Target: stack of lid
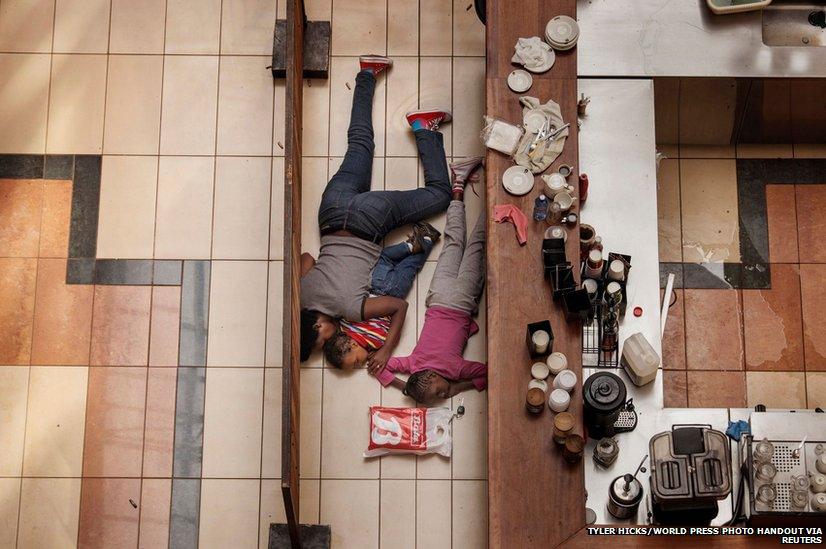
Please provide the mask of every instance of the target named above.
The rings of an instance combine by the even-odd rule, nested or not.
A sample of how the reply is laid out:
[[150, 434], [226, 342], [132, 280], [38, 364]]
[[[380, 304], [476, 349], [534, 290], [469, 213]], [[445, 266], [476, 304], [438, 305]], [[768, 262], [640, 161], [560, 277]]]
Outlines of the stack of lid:
[[556, 50], [564, 51], [573, 48], [576, 44], [579, 34], [579, 27], [577, 23], [573, 18], [563, 15], [558, 15], [550, 20], [546, 25], [545, 34], [546, 42]]

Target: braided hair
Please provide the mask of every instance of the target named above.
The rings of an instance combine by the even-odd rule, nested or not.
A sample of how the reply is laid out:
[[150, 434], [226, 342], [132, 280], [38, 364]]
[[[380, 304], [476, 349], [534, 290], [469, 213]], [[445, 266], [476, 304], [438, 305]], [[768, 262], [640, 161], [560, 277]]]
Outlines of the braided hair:
[[412, 398], [419, 402], [423, 401], [425, 397], [425, 392], [429, 386], [434, 376], [434, 372], [427, 370], [421, 370], [410, 375], [403, 390], [403, 394]]
[[342, 368], [344, 356], [351, 350], [351, 338], [341, 331], [339, 331], [324, 343], [323, 349], [324, 355], [327, 362], [337, 368]]

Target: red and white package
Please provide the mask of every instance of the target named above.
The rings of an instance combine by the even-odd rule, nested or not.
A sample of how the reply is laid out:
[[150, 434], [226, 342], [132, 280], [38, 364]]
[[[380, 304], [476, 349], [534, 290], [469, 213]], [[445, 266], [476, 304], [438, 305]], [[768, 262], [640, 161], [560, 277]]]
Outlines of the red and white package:
[[370, 410], [370, 440], [368, 448], [364, 453], [364, 457], [374, 457], [392, 453], [405, 454], [424, 454], [437, 453], [450, 458], [452, 450], [451, 423], [453, 412], [447, 407], [421, 408], [403, 408], [372, 406]]

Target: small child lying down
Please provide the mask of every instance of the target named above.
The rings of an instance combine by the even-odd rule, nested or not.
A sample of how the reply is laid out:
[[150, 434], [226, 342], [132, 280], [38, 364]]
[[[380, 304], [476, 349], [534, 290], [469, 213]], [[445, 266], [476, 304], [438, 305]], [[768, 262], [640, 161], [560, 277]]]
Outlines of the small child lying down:
[[[477, 311], [485, 280], [485, 227], [483, 214], [479, 219], [466, 245], [466, 224], [464, 203], [453, 199], [447, 211], [444, 247], [439, 257], [426, 300], [427, 308], [424, 326], [412, 354], [406, 357], [391, 357], [383, 369], [368, 367], [368, 372], [377, 377], [383, 386], [393, 385], [420, 403], [428, 404], [472, 388], [482, 391], [487, 387], [487, 364], [463, 359], [463, 352], [468, 340], [479, 329], [471, 316]], [[411, 373], [407, 381], [396, 377], [395, 373]]]

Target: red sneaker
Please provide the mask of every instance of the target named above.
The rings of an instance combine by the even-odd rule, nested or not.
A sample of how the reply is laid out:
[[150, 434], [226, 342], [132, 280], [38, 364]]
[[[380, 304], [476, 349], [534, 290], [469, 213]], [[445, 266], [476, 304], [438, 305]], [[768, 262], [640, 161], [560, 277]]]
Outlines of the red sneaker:
[[439, 110], [419, 110], [406, 113], [406, 118], [408, 122], [414, 130], [421, 129], [427, 129], [433, 131], [437, 130], [441, 123], [446, 123], [452, 120], [451, 112]]
[[359, 60], [360, 70], [364, 70], [367, 69], [372, 71], [374, 75], [377, 75], [383, 71], [392, 67], [393, 61], [388, 57], [373, 55], [360, 56]]

